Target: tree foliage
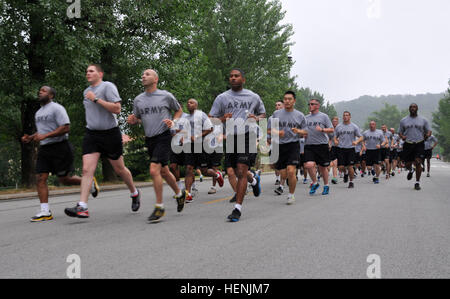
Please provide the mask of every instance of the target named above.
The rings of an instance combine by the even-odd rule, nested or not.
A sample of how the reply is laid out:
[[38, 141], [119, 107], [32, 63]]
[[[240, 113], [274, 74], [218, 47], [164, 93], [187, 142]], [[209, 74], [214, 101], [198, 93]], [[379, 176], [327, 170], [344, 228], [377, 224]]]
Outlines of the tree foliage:
[[438, 140], [440, 148], [442, 149], [442, 153], [447, 161], [450, 157], [450, 87], [447, 92], [443, 98], [439, 102], [439, 107], [437, 112], [433, 114], [433, 120], [432, 125], [433, 129], [433, 133]]
[[[293, 30], [291, 25], [282, 24], [283, 13], [280, 0], [173, 0], [169, 1], [155, 0], [81, 0], [81, 18], [69, 18], [67, 12], [70, 2], [49, 0], [0, 0], [0, 99], [3, 108], [0, 112], [0, 139], [2, 143], [1, 165], [14, 161], [13, 166], [20, 169], [21, 184], [29, 186], [34, 184], [34, 168], [37, 146], [20, 144], [20, 136], [34, 131], [34, 115], [39, 107], [36, 98], [39, 87], [45, 84], [54, 87], [57, 92], [56, 101], [66, 107], [71, 121], [70, 139], [75, 149], [75, 167], [80, 173], [81, 161], [81, 144], [84, 133], [85, 121], [82, 93], [87, 86], [85, 70], [88, 63], [100, 63], [105, 71], [104, 80], [115, 82], [122, 99], [122, 112], [119, 118], [121, 129], [134, 138], [133, 153], [145, 154], [134, 149], [143, 144], [143, 130], [139, 127], [130, 128], [125, 121], [126, 117], [132, 110], [132, 101], [142, 90], [140, 79], [143, 69], [152, 68], [158, 71], [160, 78], [160, 87], [173, 93], [182, 104], [192, 97], [198, 99], [200, 108], [208, 112], [215, 97], [228, 88], [228, 74], [231, 68], [238, 67], [245, 71], [247, 80], [246, 87], [260, 94], [270, 115], [275, 102], [281, 98], [286, 90], [300, 90], [289, 73], [294, 62], [289, 57]], [[129, 166], [139, 172], [143, 169], [137, 165]], [[129, 163], [138, 163], [139, 159], [133, 156]], [[3, 180], [0, 184], [10, 184], [9, 180]]]

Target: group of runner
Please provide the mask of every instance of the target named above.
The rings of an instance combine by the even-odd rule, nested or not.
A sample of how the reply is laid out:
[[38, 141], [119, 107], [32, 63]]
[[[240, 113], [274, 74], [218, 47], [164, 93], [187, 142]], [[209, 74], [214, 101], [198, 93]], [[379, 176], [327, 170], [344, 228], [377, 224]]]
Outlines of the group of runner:
[[[177, 212], [182, 212], [185, 204], [193, 200], [193, 186], [197, 168], [203, 176], [212, 177], [213, 186], [208, 194], [216, 193], [215, 185], [224, 186], [224, 176], [220, 169], [224, 155], [224, 167], [234, 194], [231, 200], [235, 204], [227, 219], [231, 222], [240, 221], [243, 201], [249, 185], [257, 198], [261, 193], [261, 178], [259, 172], [250, 170], [256, 163], [258, 141], [262, 135], [258, 122], [266, 117], [265, 106], [258, 94], [244, 88], [245, 74], [240, 68], [230, 70], [229, 83], [232, 88], [217, 96], [208, 115], [199, 110], [197, 101], [192, 98], [187, 101], [187, 113], [183, 112], [182, 106], [170, 92], [158, 88], [158, 73], [151, 69], [143, 71], [141, 79], [145, 91], [133, 100], [133, 113], [127, 117], [127, 124], [144, 126], [145, 142], [150, 160], [149, 168], [156, 199], [154, 210], [148, 218], [148, 222], [158, 222], [165, 214], [163, 199], [163, 179], [170, 186], [177, 202]], [[350, 181], [348, 187], [354, 188], [355, 167], [361, 167], [362, 173], [374, 170], [374, 183], [378, 183], [382, 164], [388, 178], [396, 172], [397, 151], [409, 172], [408, 181], [416, 171], [415, 189], [420, 191], [420, 180], [423, 162], [438, 142], [432, 135], [428, 121], [417, 114], [418, 107], [415, 103], [409, 106], [410, 115], [401, 120], [398, 134], [384, 126], [379, 131], [374, 120], [370, 124], [370, 128], [362, 133], [356, 124], [351, 122], [351, 112], [344, 112], [342, 123], [319, 111], [321, 103], [316, 99], [310, 99], [308, 105], [310, 113], [306, 115], [295, 109], [296, 97], [294, 92], [286, 91], [282, 102], [277, 102], [276, 110], [268, 120], [267, 133], [267, 142], [271, 147], [271, 160], [276, 171], [278, 187], [274, 191], [280, 195], [284, 192], [284, 183], [288, 184], [287, 204], [294, 204], [298, 168], [303, 169], [306, 183], [306, 173], [312, 181], [309, 193], [313, 196], [320, 186], [319, 179], [323, 179], [322, 195], [329, 195], [329, 170], [333, 169], [331, 183], [337, 183], [337, 169], [344, 174], [344, 182]], [[103, 71], [100, 65], [92, 64], [87, 67], [86, 76], [89, 86], [83, 93], [86, 118], [86, 130], [82, 145], [83, 176], [70, 176], [73, 169], [73, 149], [68, 140], [70, 121], [65, 108], [55, 102], [56, 91], [47, 85], [39, 89], [40, 108], [35, 117], [37, 133], [21, 137], [24, 143], [40, 142], [36, 166], [38, 195], [41, 203], [41, 210], [30, 220], [36, 222], [54, 219], [48, 203], [48, 191], [47, 180], [50, 173], [57, 175], [61, 183], [68, 185], [81, 185], [80, 200], [74, 207], [65, 208], [65, 214], [71, 217], [89, 218], [88, 201], [90, 193], [95, 198], [100, 190], [94, 175], [100, 156], [108, 158], [114, 170], [123, 180], [130, 192], [132, 212], [136, 212], [140, 209], [141, 192], [135, 185], [131, 173], [124, 164], [122, 137], [116, 116], [121, 112], [121, 99], [114, 83], [103, 81]], [[185, 166], [184, 186], [180, 180], [180, 166]]]

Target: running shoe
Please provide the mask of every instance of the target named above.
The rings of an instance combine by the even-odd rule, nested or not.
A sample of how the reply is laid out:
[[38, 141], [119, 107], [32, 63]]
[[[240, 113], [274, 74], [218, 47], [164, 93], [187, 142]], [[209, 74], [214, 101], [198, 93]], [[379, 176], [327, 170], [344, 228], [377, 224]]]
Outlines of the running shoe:
[[184, 188], [181, 192], [181, 195], [177, 197], [178, 196], [174, 196], [174, 200], [175, 198], [177, 202], [177, 212], [181, 212], [183, 210], [185, 202], [186, 195], [186, 191]]
[[224, 180], [221, 172], [219, 171], [215, 174], [217, 175], [217, 179], [216, 177], [218, 183], [220, 187], [223, 187], [224, 183]]
[[430, 177], [430, 173], [427, 173], [426, 177]]
[[230, 222], [238, 222], [240, 219], [241, 213], [236, 207], [232, 212], [227, 218]]
[[344, 183], [347, 183], [349, 179], [349, 175], [348, 174], [344, 174], [344, 178], [343, 179]]
[[93, 197], [96, 198], [98, 194], [100, 191], [100, 190], [99, 186], [95, 177], [93, 177], [93, 180], [90, 192]]
[[165, 209], [160, 207], [155, 206], [155, 208], [153, 212], [148, 218], [148, 222], [153, 223], [159, 222], [161, 218], [165, 215]]
[[374, 176], [376, 173], [374, 169], [372, 169], [371, 172], [372, 175]]
[[199, 179], [201, 183], [202, 181], [203, 183], [203, 175], [200, 175]]
[[66, 208], [64, 211], [67, 216], [81, 218], [89, 218], [89, 213], [87, 208], [84, 208], [78, 204], [75, 207], [71, 208]]
[[209, 191], [208, 190], [208, 194], [215, 194], [217, 192], [215, 188], [216, 187], [211, 187]]
[[261, 181], [260, 176], [256, 174], [254, 177], [256, 179], [257, 183], [255, 186], [252, 186], [254, 196], [257, 197], [261, 194]]
[[379, 178], [375, 177], [373, 179], [374, 184], [379, 184]]
[[324, 186], [324, 188], [322, 194], [323, 195], [328, 195], [329, 193], [329, 186]]
[[309, 179], [304, 178], [306, 179], [303, 179], [303, 184], [307, 184], [308, 180]]
[[295, 196], [290, 194], [289, 194], [287, 198], [287, 205], [291, 205], [295, 203]]
[[353, 182], [349, 182], [348, 188], [354, 188], [354, 183]]
[[54, 219], [53, 218], [51, 211], [48, 211], [40, 210], [37, 214], [30, 219], [31, 222], [41, 222], [46, 221]]
[[414, 170], [413, 168], [412, 171], [409, 171], [407, 176], [407, 180], [411, 180], [413, 176]]
[[319, 188], [320, 184], [318, 183], [314, 184], [313, 184], [310, 189], [309, 194], [311, 195], [315, 194], [316, 190]]
[[141, 193], [139, 189], [137, 189], [138, 193], [136, 196], [130, 196], [132, 200], [132, 203], [131, 208], [133, 212], [137, 212], [138, 211], [140, 207], [140, 203]]
[[421, 190], [420, 184], [418, 183], [416, 183], [414, 187], [415, 190]]
[[234, 194], [234, 195], [230, 200], [229, 202], [232, 203], [236, 202], [236, 194]]
[[333, 183], [331, 184], [337, 184], [338, 182], [337, 178], [332, 178], [331, 182]]
[[279, 187], [275, 189], [274, 192], [278, 195], [279, 195], [283, 194], [284, 190], [281, 186], [282, 185], [278, 186]]
[[193, 200], [193, 198], [191, 194], [189, 192], [186, 196], [185, 201], [187, 203], [191, 203]]

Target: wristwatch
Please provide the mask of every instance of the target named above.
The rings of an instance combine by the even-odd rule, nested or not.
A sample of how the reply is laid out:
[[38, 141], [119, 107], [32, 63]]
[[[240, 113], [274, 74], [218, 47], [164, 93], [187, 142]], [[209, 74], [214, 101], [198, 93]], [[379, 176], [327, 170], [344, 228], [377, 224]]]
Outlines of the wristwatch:
[[99, 99], [100, 98], [96, 98], [92, 101], [95, 103], [97, 103], [97, 102]]

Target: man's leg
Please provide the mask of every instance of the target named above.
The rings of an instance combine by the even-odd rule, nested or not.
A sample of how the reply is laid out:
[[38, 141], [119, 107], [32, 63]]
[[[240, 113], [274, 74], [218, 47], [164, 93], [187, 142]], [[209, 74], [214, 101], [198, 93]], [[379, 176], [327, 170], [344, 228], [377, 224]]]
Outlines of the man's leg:
[[87, 204], [90, 191], [92, 184], [95, 171], [96, 170], [98, 161], [100, 157], [100, 153], [90, 153], [92, 154], [87, 154], [83, 155], [82, 159], [83, 161], [83, 168], [82, 175], [81, 188], [80, 201]]
[[289, 165], [288, 164], [287, 169], [285, 169], [287, 177], [289, 181], [289, 192], [290, 194], [294, 194], [295, 192], [297, 182], [296, 173], [296, 166], [294, 165]]
[[124, 182], [127, 186], [131, 194], [133, 194], [137, 191], [133, 181], [133, 178], [131, 173], [124, 163], [123, 156], [120, 156], [120, 158], [116, 160], [113, 160], [109, 159], [110, 162], [115, 172], [122, 178]]
[[50, 173], [40, 173], [36, 175], [37, 181], [37, 190], [39, 199], [41, 204], [48, 204], [48, 194], [49, 194], [47, 182], [49, 174]]
[[163, 204], [163, 179], [161, 175], [161, 168], [162, 168], [161, 164], [157, 163], [150, 163], [150, 174], [152, 178], [156, 199], [156, 204], [160, 204], [159, 205]]

